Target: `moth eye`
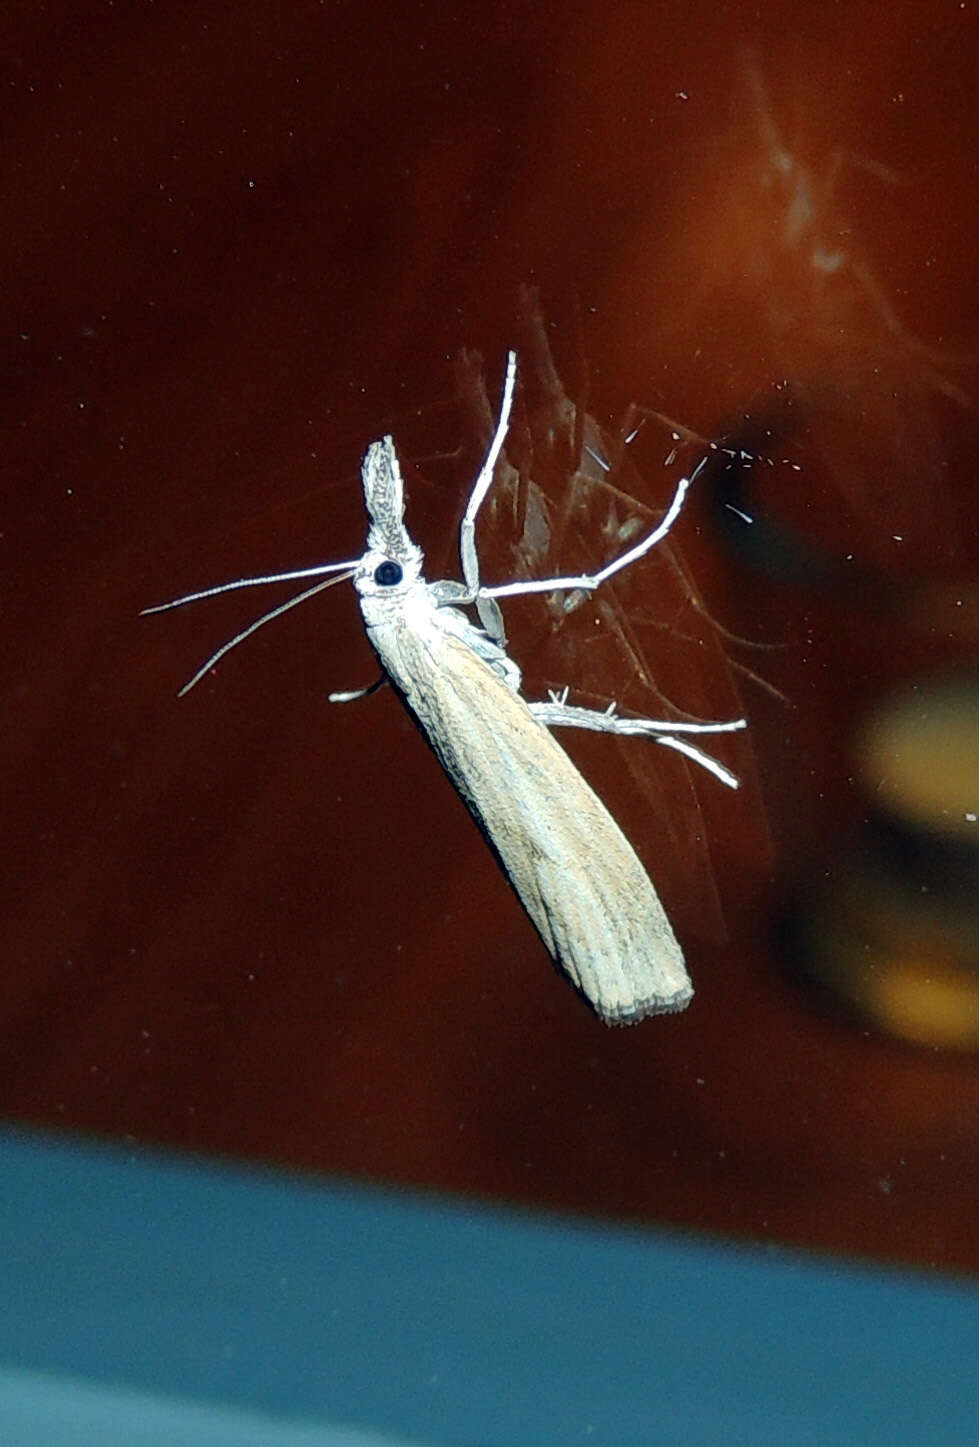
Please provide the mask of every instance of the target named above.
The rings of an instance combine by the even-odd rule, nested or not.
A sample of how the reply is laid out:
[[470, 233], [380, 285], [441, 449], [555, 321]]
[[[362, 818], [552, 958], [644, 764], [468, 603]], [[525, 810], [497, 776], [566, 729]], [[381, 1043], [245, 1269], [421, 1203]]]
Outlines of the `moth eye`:
[[400, 564], [390, 560], [387, 560], [378, 565], [374, 572], [374, 582], [383, 587], [390, 587], [399, 583], [403, 577], [403, 570]]

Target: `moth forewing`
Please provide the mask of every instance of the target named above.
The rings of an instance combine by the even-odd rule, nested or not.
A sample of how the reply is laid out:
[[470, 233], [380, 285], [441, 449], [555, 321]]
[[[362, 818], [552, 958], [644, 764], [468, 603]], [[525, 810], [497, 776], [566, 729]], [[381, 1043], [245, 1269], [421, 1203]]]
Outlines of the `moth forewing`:
[[381, 662], [423, 728], [439, 760], [498, 855], [511, 882], [550, 953], [607, 1024], [630, 1023], [650, 1014], [683, 1010], [694, 994], [680, 948], [650, 878], [614, 819], [549, 731], [535, 720], [525, 702], [446, 622], [447, 609], [438, 609], [410, 589], [395, 610], [388, 607], [389, 598], [361, 595], [368, 634]]

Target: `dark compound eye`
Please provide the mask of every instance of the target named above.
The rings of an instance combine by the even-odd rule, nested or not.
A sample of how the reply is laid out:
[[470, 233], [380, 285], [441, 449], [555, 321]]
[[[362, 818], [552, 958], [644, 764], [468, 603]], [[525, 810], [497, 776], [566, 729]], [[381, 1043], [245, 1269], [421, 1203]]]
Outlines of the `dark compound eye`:
[[378, 565], [374, 572], [374, 582], [383, 587], [389, 587], [397, 585], [403, 579], [403, 570], [400, 564], [390, 560], [387, 560]]

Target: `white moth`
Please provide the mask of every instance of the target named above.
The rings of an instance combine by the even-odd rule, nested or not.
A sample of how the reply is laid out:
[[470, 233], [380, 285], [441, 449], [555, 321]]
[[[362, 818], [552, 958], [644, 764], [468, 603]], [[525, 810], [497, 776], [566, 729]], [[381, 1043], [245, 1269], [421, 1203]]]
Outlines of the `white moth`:
[[[527, 581], [487, 588], [480, 584], [475, 539], [475, 519], [489, 488], [507, 429], [516, 376], [516, 356], [510, 352], [500, 422], [463, 517], [459, 539], [464, 583], [424, 581], [421, 552], [405, 530], [403, 481], [391, 436], [370, 445], [361, 474], [370, 522], [366, 552], [359, 560], [226, 584], [145, 611], [155, 612], [229, 589], [273, 581], [341, 572], [354, 580], [367, 633], [384, 671], [420, 724], [444, 768], [492, 846], [552, 957], [607, 1025], [635, 1022], [650, 1014], [683, 1010], [694, 994], [680, 947], [660, 900], [640, 860], [611, 815], [548, 730], [554, 726], [573, 726], [621, 734], [642, 734], [684, 753], [734, 788], [738, 780], [681, 735], [744, 729], [744, 719], [723, 723], [683, 723], [631, 718], [567, 705], [567, 690], [546, 702], [529, 703], [520, 695], [521, 670], [507, 654], [497, 598], [532, 592], [597, 588], [606, 578], [642, 556], [666, 535], [679, 513], [692, 478], [682, 478], [662, 522], [642, 540], [594, 575]], [[266, 615], [222, 647], [180, 692], [186, 692], [229, 650], [258, 627], [343, 577], [330, 577]], [[336, 703], [362, 696], [374, 688], [330, 696]], [[472, 623], [461, 608], [475, 604], [482, 626]]]

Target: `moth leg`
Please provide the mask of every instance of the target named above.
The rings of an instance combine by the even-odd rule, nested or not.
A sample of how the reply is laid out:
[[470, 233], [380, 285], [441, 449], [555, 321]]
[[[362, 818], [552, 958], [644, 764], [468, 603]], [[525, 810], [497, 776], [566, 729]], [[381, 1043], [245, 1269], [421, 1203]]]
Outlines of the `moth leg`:
[[547, 702], [531, 702], [527, 705], [536, 718], [549, 727], [567, 726], [623, 735], [640, 735], [729, 733], [743, 730], [748, 726], [745, 718], [727, 721], [693, 721], [634, 718], [618, 714], [614, 701], [604, 711], [567, 704], [568, 688], [558, 691], [553, 691]]
[[592, 591], [608, 578], [643, 556], [668, 534], [680, 513], [687, 491], [707, 463], [704, 458], [691, 475], [680, 479], [669, 507], [658, 525], [633, 547], [593, 574], [541, 580], [531, 580], [479, 589], [481, 595], [490, 598], [563, 590], [581, 589]]
[[475, 543], [475, 525], [476, 517], [493, 481], [494, 472], [508, 428], [516, 377], [516, 353], [511, 350], [508, 354], [507, 368], [499, 420], [489, 451], [474, 485], [460, 526], [460, 554], [463, 576], [469, 595], [469, 601], [475, 601], [480, 591], [478, 558]]
[[372, 695], [388, 682], [387, 674], [382, 674], [377, 680], [370, 685], [360, 689], [349, 691], [333, 692], [328, 695], [328, 700], [332, 703], [344, 703], [358, 700]]
[[495, 600], [478, 594], [474, 600], [466, 585], [453, 580], [441, 580], [429, 585], [429, 592], [438, 607], [450, 606], [459, 607], [475, 602], [481, 625], [492, 641], [502, 650], [506, 651], [506, 638], [502, 612]]
[[506, 637], [502, 611], [495, 599], [486, 597], [481, 594], [477, 594], [475, 604], [480, 621], [483, 627], [488, 634], [501, 648], [506, 649]]
[[464, 581], [462, 593], [451, 600], [457, 603], [475, 603], [482, 627], [496, 643], [505, 648], [505, 633], [501, 610], [494, 600], [485, 596], [480, 589], [478, 556], [475, 541], [475, 523], [477, 514], [492, 484], [496, 466], [508, 428], [515, 386], [517, 360], [515, 351], [509, 351], [499, 419], [489, 451], [474, 485], [460, 527], [460, 557]]
[[687, 740], [671, 736], [662, 735], [656, 737], [655, 741], [682, 754], [714, 775], [722, 783], [735, 790], [740, 787], [740, 779], [717, 760]]
[[720, 722], [692, 722], [623, 717], [617, 714], [613, 702], [604, 712], [567, 704], [567, 688], [558, 693], [552, 692], [549, 702], [531, 702], [528, 706], [535, 719], [546, 727], [575, 727], [622, 736], [644, 736], [681, 753], [706, 769], [731, 788], [739, 788], [739, 780], [727, 768], [681, 735], [736, 732], [747, 728], [747, 721], [743, 719]]

